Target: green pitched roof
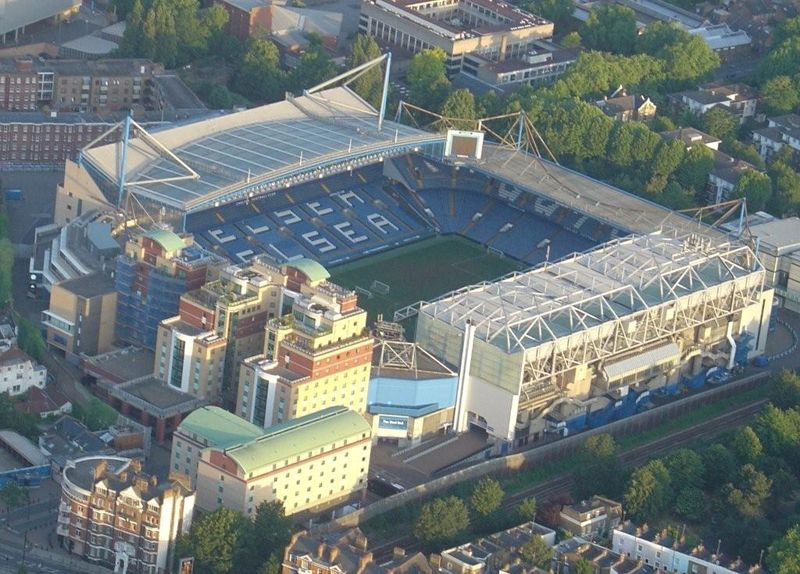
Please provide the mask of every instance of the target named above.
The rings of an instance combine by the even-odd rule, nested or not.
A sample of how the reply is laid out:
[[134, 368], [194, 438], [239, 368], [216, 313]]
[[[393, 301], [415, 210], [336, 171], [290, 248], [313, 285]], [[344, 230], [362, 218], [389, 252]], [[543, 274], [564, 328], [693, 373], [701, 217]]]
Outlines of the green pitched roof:
[[311, 282], [321, 281], [330, 278], [330, 274], [325, 267], [316, 261], [308, 258], [302, 258], [286, 264], [289, 266], [296, 268], [305, 274]]
[[228, 449], [225, 453], [240, 465], [245, 473], [258, 473], [269, 470], [273, 464], [295, 456], [307, 457], [309, 453], [333, 442], [338, 442], [356, 435], [359, 440], [362, 434], [369, 436], [371, 428], [364, 418], [357, 413], [341, 406], [334, 406], [303, 417], [275, 425], [264, 430], [263, 436], [244, 444]]
[[166, 251], [176, 251], [184, 248], [184, 242], [178, 235], [171, 231], [156, 229], [157, 230], [152, 230], [145, 234], [145, 236], [160, 244]]
[[247, 442], [264, 434], [264, 429], [241, 418], [221, 408], [213, 406], [206, 406], [192, 412], [180, 423], [180, 427], [187, 433], [192, 433], [207, 440], [210, 445], [223, 449]]

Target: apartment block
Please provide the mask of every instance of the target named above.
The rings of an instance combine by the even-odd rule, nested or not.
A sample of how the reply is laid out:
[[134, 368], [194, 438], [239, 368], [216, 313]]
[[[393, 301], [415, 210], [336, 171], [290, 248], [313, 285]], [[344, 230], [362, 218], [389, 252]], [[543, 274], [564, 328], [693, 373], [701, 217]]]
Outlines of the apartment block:
[[93, 355], [109, 351], [114, 341], [117, 295], [113, 280], [103, 273], [95, 273], [54, 284], [51, 288], [49, 308], [42, 312], [42, 324], [46, 331], [46, 343], [50, 349], [64, 354], [69, 361], [77, 362], [82, 354]]
[[327, 271], [317, 263], [306, 261], [290, 265], [304, 277], [289, 313], [269, 320], [266, 326], [266, 337], [262, 353], [248, 358], [242, 363], [235, 412], [256, 425], [265, 427], [307, 415], [335, 405], [343, 405], [360, 414], [365, 414], [371, 366], [373, 341], [366, 327], [367, 313], [357, 305], [356, 293], [329, 282]]
[[270, 427], [259, 437], [227, 448], [209, 447], [202, 450], [198, 459], [196, 475], [197, 505], [204, 510], [213, 510], [221, 506], [237, 510], [248, 516], [252, 515], [256, 506], [263, 501], [281, 500], [288, 515], [349, 499], [366, 490], [371, 446], [370, 426], [360, 415], [344, 407], [332, 407], [312, 414]]
[[206, 282], [210, 268], [222, 265], [222, 259], [212, 255], [194, 243], [192, 235], [180, 236], [169, 230], [157, 228], [131, 238], [127, 241], [124, 254], [117, 259], [115, 281], [118, 294], [117, 303], [117, 336], [121, 339], [151, 349], [155, 348], [159, 322], [174, 316], [178, 313], [180, 296], [185, 292], [198, 289]]
[[362, 0], [359, 28], [362, 33], [375, 37], [378, 42], [387, 46], [395, 46], [412, 53], [435, 47], [441, 48], [449, 56], [446, 65], [449, 76], [461, 70], [463, 56], [474, 53], [494, 62], [501, 62], [510, 59], [525, 59], [537, 40], [551, 38], [553, 34], [553, 23], [500, 0], [437, 0], [433, 2], [414, 0]]
[[775, 153], [781, 150], [784, 146], [788, 146], [795, 154], [800, 151], [800, 115], [796, 114], [787, 114], [787, 115], [768, 118], [768, 126], [763, 128], [753, 131], [753, 142], [763, 159], [768, 159]]
[[755, 115], [759, 97], [758, 92], [753, 88], [744, 84], [721, 84], [711, 83], [699, 87], [699, 89], [670, 94], [669, 99], [673, 108], [679, 111], [687, 111], [697, 115], [703, 115], [712, 108], [721, 107], [735, 116], [743, 123], [746, 119]]
[[112, 568], [116, 571], [140, 574], [165, 574], [172, 570], [175, 541], [178, 535], [188, 533], [191, 524], [195, 497], [195, 493], [175, 481], [160, 483], [157, 477], [143, 474], [139, 460], [113, 456], [89, 456], [69, 462], [64, 470], [56, 533], [60, 544], [72, 553], [85, 558], [90, 562]]
[[226, 26], [226, 31], [241, 41], [246, 41], [257, 31], [266, 32], [272, 30], [272, 3], [268, 0], [214, 0], [214, 4], [221, 6], [225, 9], [229, 17]]
[[163, 71], [162, 67], [148, 60], [138, 59], [74, 60], [46, 60], [35, 58], [0, 59], [0, 110], [17, 111], [34, 111], [45, 105], [54, 110], [102, 113], [117, 111], [139, 106], [149, 110], [159, 105], [159, 99], [153, 96], [153, 74]]
[[29, 356], [18, 348], [13, 348], [0, 354], [0, 393], [7, 393], [12, 396], [22, 394], [33, 388], [44, 389], [47, 378], [47, 369], [37, 363]]
[[280, 315], [283, 295], [283, 287], [287, 280], [280, 268], [265, 261], [256, 261], [246, 267], [230, 266], [221, 271], [219, 278], [181, 296], [178, 316], [162, 321], [157, 331], [155, 376], [167, 381], [174, 388], [199, 396], [205, 396], [214, 401], [222, 400], [224, 383], [238, 380], [240, 363], [245, 358], [260, 352], [264, 344], [264, 331], [267, 319]]

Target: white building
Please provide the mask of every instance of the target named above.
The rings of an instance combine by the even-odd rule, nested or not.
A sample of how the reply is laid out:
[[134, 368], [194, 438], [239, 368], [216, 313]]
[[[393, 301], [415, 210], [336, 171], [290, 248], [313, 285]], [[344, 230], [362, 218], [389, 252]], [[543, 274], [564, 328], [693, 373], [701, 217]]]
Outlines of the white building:
[[738, 574], [749, 571], [749, 566], [738, 557], [733, 558], [706, 548], [701, 544], [694, 546], [687, 545], [682, 539], [677, 539], [667, 530], [658, 530], [645, 525], [638, 527], [629, 521], [613, 530], [612, 547], [613, 551], [631, 559], [639, 561], [655, 569], [676, 574]]
[[14, 396], [24, 393], [32, 387], [44, 388], [47, 377], [47, 369], [37, 363], [25, 353], [17, 348], [13, 348], [0, 355], [0, 392]]
[[761, 156], [766, 159], [781, 149], [784, 145], [788, 145], [793, 151], [800, 151], [800, 115], [794, 114], [789, 114], [768, 119], [768, 127], [753, 131], [753, 141]]

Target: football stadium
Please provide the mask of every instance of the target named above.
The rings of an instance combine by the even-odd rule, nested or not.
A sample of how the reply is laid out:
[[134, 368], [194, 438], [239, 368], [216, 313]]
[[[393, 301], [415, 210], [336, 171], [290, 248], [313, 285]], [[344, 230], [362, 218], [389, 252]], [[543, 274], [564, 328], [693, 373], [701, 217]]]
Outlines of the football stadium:
[[192, 235], [207, 249], [240, 264], [262, 255], [281, 263], [309, 257], [327, 266], [334, 280], [358, 291], [361, 306], [398, 322], [416, 317], [416, 343], [458, 371], [458, 383], [451, 404], [454, 430], [486, 432], [504, 448], [613, 419], [638, 408], [651, 392], [675, 392], [679, 385], [703, 384], [710, 369], [727, 368], [763, 352], [773, 293], [764, 287], [764, 272], [751, 246], [698, 219], [659, 206], [541, 158], [521, 135], [532, 131], [523, 114], [509, 120], [511, 137], [500, 136], [480, 122], [470, 132], [444, 128], [434, 133], [385, 118], [385, 104], [377, 111], [350, 90], [347, 81], [367, 68], [363, 67], [281, 102], [148, 133], [130, 119], [119, 126], [120, 142], [87, 147], [75, 162], [67, 162], [64, 185], [58, 189], [56, 219], [59, 224], [91, 208], [116, 209], [126, 222], [155, 222]]

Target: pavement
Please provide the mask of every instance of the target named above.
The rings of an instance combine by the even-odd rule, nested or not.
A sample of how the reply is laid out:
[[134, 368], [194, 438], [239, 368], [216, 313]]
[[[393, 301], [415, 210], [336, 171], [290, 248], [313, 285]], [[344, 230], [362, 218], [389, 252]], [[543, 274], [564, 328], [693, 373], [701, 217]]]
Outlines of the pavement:
[[9, 229], [9, 239], [16, 244], [33, 244], [35, 228], [52, 222], [54, 213], [56, 190], [57, 186], [63, 179], [63, 170], [41, 171], [0, 171], [0, 180], [3, 189], [21, 189], [24, 197], [20, 200], [4, 202], [8, 213]]

